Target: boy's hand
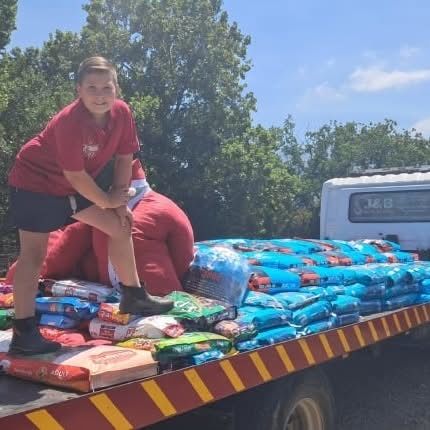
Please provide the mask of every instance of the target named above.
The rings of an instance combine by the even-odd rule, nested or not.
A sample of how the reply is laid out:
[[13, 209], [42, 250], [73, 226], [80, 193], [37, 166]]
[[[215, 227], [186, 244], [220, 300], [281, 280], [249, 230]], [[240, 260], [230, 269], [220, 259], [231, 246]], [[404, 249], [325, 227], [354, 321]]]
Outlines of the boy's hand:
[[129, 191], [128, 187], [124, 188], [114, 188], [110, 190], [107, 194], [107, 201], [105, 207], [106, 208], [118, 208], [124, 205], [126, 205], [129, 199]]
[[133, 224], [133, 215], [131, 210], [125, 205], [115, 208], [115, 211], [119, 218], [120, 218], [120, 222], [123, 227], [127, 227], [131, 228]]

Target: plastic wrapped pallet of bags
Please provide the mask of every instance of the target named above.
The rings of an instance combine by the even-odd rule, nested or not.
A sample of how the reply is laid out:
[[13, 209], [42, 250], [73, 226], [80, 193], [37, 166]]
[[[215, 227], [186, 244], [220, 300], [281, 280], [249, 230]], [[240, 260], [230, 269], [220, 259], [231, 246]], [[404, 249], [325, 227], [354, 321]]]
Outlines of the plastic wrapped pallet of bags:
[[116, 290], [103, 284], [99, 283], [82, 280], [74, 279], [57, 280], [45, 279], [40, 282], [39, 289], [46, 295], [57, 297], [69, 296], [89, 300], [87, 301], [100, 303], [107, 302], [119, 302], [119, 295]]
[[19, 357], [5, 356], [0, 361], [0, 366], [6, 374], [20, 378], [34, 381], [54, 386], [63, 387], [81, 392], [88, 392], [113, 385], [156, 375], [159, 367], [150, 352], [128, 349], [115, 346], [100, 345], [102, 346], [63, 349], [55, 353], [29, 357]]
[[284, 326], [270, 329], [259, 332], [256, 337], [252, 339], [239, 342], [235, 345], [236, 350], [241, 352], [253, 350], [261, 347], [292, 339], [296, 338], [297, 332], [295, 328], [290, 326]]
[[274, 294], [287, 291], [296, 291], [300, 290], [300, 277], [298, 274], [285, 270], [278, 269], [270, 267], [253, 266], [249, 281], [249, 289], [253, 291], [262, 292], [270, 294]]
[[219, 246], [211, 247], [198, 247], [193, 261], [183, 281], [184, 291], [224, 302], [234, 306], [240, 306], [247, 291], [250, 272], [249, 264], [246, 259], [239, 253], [227, 248]]
[[155, 343], [155, 356], [160, 363], [165, 363], [178, 358], [191, 356], [210, 351], [219, 351], [223, 353], [227, 353], [232, 349], [232, 344], [230, 340], [220, 335], [207, 332], [190, 332], [174, 339], [161, 339]]
[[107, 322], [103, 321], [98, 318], [91, 320], [89, 328], [90, 337], [118, 341], [139, 337], [153, 339], [158, 339], [166, 336], [173, 337], [178, 337], [184, 333], [184, 328], [173, 316], [165, 315], [154, 315], [156, 316], [142, 317], [137, 319], [126, 325]]
[[218, 239], [199, 242], [195, 243], [199, 247], [203, 245], [206, 246], [221, 246], [228, 247], [235, 250], [243, 252], [248, 252], [261, 250], [262, 251], [274, 250], [280, 252], [293, 253], [292, 249], [286, 249], [280, 250], [268, 241], [264, 240], [254, 239], [242, 239], [239, 238], [235, 239]]
[[175, 291], [166, 296], [174, 302], [174, 308], [168, 312], [169, 314], [180, 320], [187, 329], [197, 331], [210, 331], [214, 324], [223, 320], [231, 320], [237, 318], [237, 310], [236, 306], [229, 305], [220, 301], [204, 297], [196, 296], [185, 292]]

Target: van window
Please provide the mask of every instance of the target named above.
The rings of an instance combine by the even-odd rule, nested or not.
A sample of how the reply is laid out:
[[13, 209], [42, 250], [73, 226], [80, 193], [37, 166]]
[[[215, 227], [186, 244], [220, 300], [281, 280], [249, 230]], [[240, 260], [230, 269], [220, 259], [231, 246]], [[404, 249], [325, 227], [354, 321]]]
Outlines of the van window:
[[349, 220], [353, 223], [376, 223], [383, 222], [387, 223], [404, 222], [430, 222], [430, 190], [406, 190], [404, 191], [364, 192], [351, 194], [349, 201]]

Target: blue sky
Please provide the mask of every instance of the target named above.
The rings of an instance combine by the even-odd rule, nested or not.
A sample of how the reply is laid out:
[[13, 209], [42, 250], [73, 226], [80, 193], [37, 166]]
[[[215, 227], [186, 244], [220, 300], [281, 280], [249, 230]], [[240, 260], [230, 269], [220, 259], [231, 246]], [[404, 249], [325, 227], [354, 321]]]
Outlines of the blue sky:
[[[253, 91], [258, 103], [253, 122], [267, 126], [280, 126], [288, 115], [292, 115], [300, 135], [309, 130], [314, 130], [331, 120], [341, 121], [376, 122], [388, 118], [396, 120], [401, 128], [415, 128], [430, 136], [430, 104], [428, 95], [430, 84], [430, 2], [426, 0], [356, 0], [224, 0], [224, 7], [232, 20], [237, 21], [242, 33], [250, 35], [252, 40], [247, 54], [254, 64], [246, 79], [249, 90]], [[13, 33], [10, 46], [40, 46], [55, 29], [79, 31], [85, 21], [85, 14], [81, 7], [85, 2], [81, 0], [18, 0], [17, 30]]]

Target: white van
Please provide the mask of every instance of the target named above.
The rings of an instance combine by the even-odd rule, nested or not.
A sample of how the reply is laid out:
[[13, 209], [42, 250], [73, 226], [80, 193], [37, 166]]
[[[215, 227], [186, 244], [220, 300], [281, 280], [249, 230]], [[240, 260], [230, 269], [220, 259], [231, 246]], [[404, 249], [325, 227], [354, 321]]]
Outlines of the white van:
[[342, 178], [336, 178], [326, 181], [323, 185], [321, 199], [320, 226], [320, 237], [328, 239], [340, 239], [344, 240], [384, 238], [393, 240], [398, 242], [404, 250], [430, 250], [430, 172], [416, 172], [412, 173], [391, 174]]

